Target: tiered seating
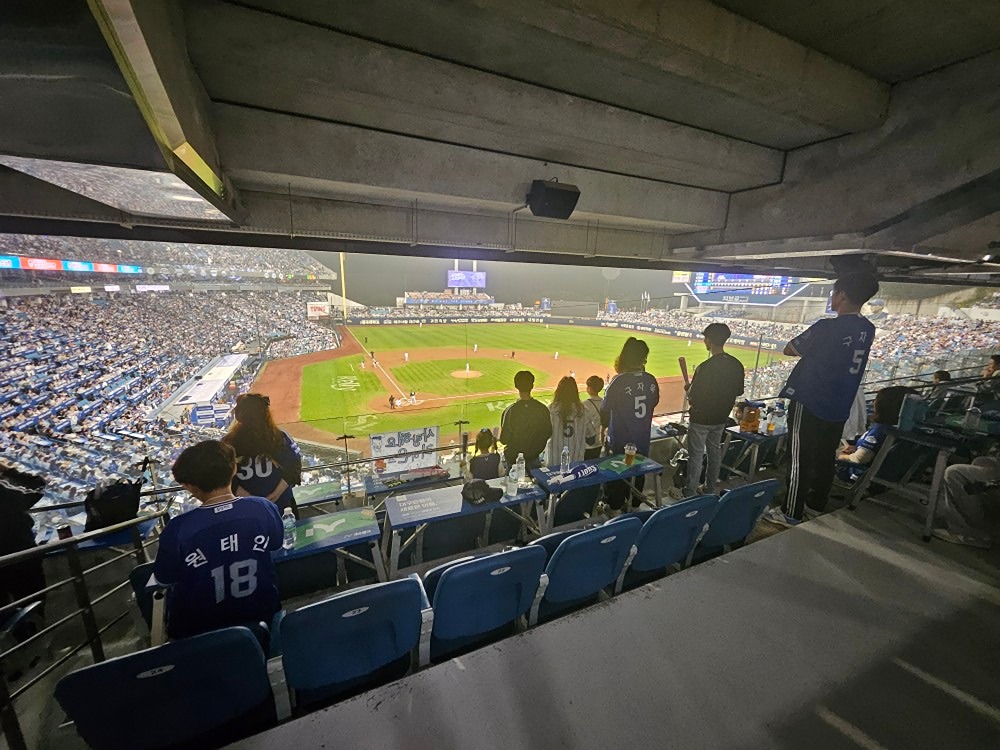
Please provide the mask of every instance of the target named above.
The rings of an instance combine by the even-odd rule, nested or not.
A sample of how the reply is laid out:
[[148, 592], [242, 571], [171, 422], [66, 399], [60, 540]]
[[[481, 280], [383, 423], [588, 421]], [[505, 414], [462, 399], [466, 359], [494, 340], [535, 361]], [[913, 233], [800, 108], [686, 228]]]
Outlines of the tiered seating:
[[[362, 586], [276, 617], [271, 629], [272, 679], [278, 691], [286, 687], [292, 714], [299, 715], [401, 677], [414, 668], [437, 663], [666, 575], [670, 567], [680, 567], [743, 543], [778, 490], [778, 481], [766, 480], [715, 496], [699, 496], [656, 511], [629, 513], [601, 525], [549, 534], [524, 547], [454, 560], [401, 580]], [[185, 741], [202, 748], [232, 740], [237, 720], [247, 734], [275, 721], [275, 706], [266, 687], [266, 669], [259, 641], [248, 628], [229, 628], [82, 669], [61, 680], [55, 695], [88, 743], [97, 748], [162, 748]], [[148, 565], [134, 570], [132, 583], [148, 580]], [[149, 601], [136, 596], [144, 617], [149, 618]]]

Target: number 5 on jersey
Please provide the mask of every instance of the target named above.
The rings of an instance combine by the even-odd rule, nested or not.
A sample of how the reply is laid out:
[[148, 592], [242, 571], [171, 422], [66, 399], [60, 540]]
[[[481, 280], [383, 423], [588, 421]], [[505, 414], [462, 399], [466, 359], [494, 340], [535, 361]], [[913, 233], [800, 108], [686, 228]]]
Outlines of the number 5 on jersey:
[[635, 406], [634, 414], [637, 419], [641, 419], [645, 417], [647, 412], [646, 395], [634, 396], [634, 408]]

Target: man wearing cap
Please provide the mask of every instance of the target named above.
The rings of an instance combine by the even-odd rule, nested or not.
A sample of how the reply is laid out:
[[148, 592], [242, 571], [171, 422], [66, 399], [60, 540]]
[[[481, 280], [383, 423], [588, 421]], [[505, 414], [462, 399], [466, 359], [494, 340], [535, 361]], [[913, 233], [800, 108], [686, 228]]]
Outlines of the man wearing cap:
[[688, 479], [685, 496], [696, 495], [707, 450], [707, 468], [704, 489], [705, 493], [712, 493], [719, 480], [721, 461], [721, 444], [726, 421], [732, 411], [735, 401], [744, 391], [744, 369], [739, 360], [724, 351], [724, 345], [731, 335], [729, 327], [722, 323], [712, 323], [703, 331], [704, 343], [711, 356], [696, 368], [687, 390], [689, 403], [689, 429], [687, 437], [688, 461]]

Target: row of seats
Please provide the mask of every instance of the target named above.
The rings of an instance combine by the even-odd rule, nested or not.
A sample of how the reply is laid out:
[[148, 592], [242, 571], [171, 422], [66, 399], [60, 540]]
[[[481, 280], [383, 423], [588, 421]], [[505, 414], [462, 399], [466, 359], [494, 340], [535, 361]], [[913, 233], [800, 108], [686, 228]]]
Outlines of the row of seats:
[[[526, 620], [530, 627], [668, 574], [670, 568], [710, 557], [744, 541], [774, 497], [780, 483], [768, 480], [733, 490], [721, 496], [698, 496], [659, 510], [626, 514], [597, 527], [552, 533], [523, 547], [451, 561], [418, 575], [350, 590], [276, 617], [271, 630], [270, 653], [280, 663], [292, 710], [298, 715], [403, 676], [414, 666], [439, 663], [516, 632]], [[56, 687], [56, 697], [90, 747], [101, 749], [131, 748], [156, 750], [195, 742], [198, 747], [214, 746], [252, 734], [277, 720], [264, 651], [250, 629], [236, 626], [107, 661], [69, 674]]]

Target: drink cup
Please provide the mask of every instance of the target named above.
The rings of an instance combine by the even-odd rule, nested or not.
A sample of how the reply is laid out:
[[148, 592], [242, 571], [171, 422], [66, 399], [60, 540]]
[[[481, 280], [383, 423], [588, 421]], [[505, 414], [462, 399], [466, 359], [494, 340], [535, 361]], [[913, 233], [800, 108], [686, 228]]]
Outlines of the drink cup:
[[624, 449], [625, 463], [626, 465], [630, 466], [634, 464], [637, 448], [635, 445], [630, 443], [626, 445]]

